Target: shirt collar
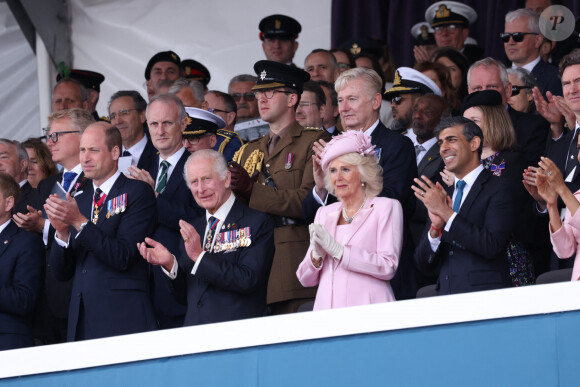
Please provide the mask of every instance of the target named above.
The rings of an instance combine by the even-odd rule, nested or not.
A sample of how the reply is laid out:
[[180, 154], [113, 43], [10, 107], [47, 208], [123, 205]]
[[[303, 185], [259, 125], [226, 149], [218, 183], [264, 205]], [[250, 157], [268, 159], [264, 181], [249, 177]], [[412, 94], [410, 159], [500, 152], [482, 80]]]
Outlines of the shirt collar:
[[208, 220], [212, 216], [218, 219], [223, 223], [225, 219], [229, 213], [235, 201], [235, 196], [230, 190], [230, 195], [228, 199], [222, 204], [214, 214], [210, 214], [206, 209], [206, 220]]
[[131, 147], [129, 148], [122, 147], [122, 151], [126, 150], [130, 152], [132, 157], [133, 161], [137, 160], [138, 161], [146, 146], [147, 142], [147, 137], [143, 134], [143, 138]]
[[370, 137], [378, 125], [380, 121], [381, 120], [377, 119], [374, 124], [369, 127], [364, 133]]
[[526, 64], [522, 66], [517, 66], [514, 64], [512, 64], [512, 68], [522, 68], [526, 70], [531, 73], [534, 67], [538, 64], [541, 59], [541, 58], [539, 55], [537, 58]]
[[[476, 168], [471, 171], [462, 179], [466, 184], [466, 185], [470, 187], [472, 186], [479, 175], [484, 169], [481, 163]], [[455, 188], [457, 184], [457, 183], [460, 179], [459, 180], [456, 176], [455, 179]]]
[[70, 171], [63, 167], [63, 174], [67, 172], [74, 172], [78, 175], [80, 175], [81, 172], [82, 174], [82, 168], [80, 163], [77, 165], [71, 170]]
[[98, 187], [95, 184], [93, 180], [93, 187], [95, 191], [97, 189], [95, 188], [100, 188], [103, 193], [107, 195], [108, 195], [113, 185], [117, 179], [120, 175], [120, 171], [117, 170], [114, 175], [113, 175]]
[[0, 233], [2, 233], [6, 227], [7, 227], [11, 220], [12, 219], [8, 219], [6, 222], [1, 225], [0, 226]]
[[[175, 166], [177, 164], [184, 153], [186, 149], [183, 147], [177, 151], [166, 159], [165, 160], [169, 162], [171, 166]], [[160, 165], [163, 160], [160, 155], [158, 162], [158, 168]]]

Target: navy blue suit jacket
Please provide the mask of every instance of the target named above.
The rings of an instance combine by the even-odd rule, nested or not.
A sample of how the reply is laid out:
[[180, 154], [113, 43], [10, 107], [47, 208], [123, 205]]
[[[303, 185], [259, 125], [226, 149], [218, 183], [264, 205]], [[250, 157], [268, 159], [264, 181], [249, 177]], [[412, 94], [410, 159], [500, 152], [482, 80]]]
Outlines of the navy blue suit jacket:
[[19, 228], [14, 222], [10, 221], [6, 228], [0, 234], [0, 350], [13, 349], [25, 346], [33, 346], [31, 330], [32, 317], [43, 280], [44, 262], [44, 244], [40, 238]]
[[556, 66], [546, 63], [541, 59], [532, 70], [531, 73], [535, 78], [537, 82], [544, 97], [546, 96], [546, 92], [549, 91], [554, 95], [562, 96], [563, 94], [561, 81], [559, 77], [558, 69]]
[[20, 194], [18, 200], [15, 204], [14, 208], [12, 212], [15, 213], [21, 213], [26, 214], [29, 212], [26, 205], [36, 206], [38, 200], [37, 197], [37, 191], [32, 187], [28, 181], [21, 187]]
[[[182, 251], [179, 255], [179, 270], [176, 279], [171, 282], [174, 287], [176, 295], [184, 302], [185, 285], [187, 289], [187, 312], [184, 325], [188, 326], [264, 316], [267, 312], [266, 293], [269, 276], [274, 254], [274, 224], [269, 216], [261, 212], [251, 209], [237, 199], [223, 224], [228, 225], [237, 225], [230, 230], [250, 227], [251, 237], [251, 245], [224, 252], [205, 253], [194, 275], [190, 274], [195, 263]], [[205, 234], [206, 221], [205, 216], [192, 222], [196, 230], [202, 238]]]
[[158, 151], [153, 145], [151, 140], [147, 136], [147, 142], [143, 152], [140, 157], [137, 166], [138, 168], [150, 171], [157, 166], [158, 155]]
[[[96, 225], [89, 221], [80, 233], [72, 232], [69, 245], [66, 249], [54, 242], [50, 248], [49, 261], [52, 272], [58, 280], [66, 280], [74, 276], [69, 313], [67, 340], [72, 341], [76, 339], [82, 301], [84, 310], [84, 319], [88, 326], [88, 339], [142, 332], [156, 329], [156, 323], [151, 302], [148, 277], [148, 264], [140, 255], [137, 249], [137, 243], [152, 235], [156, 219], [154, 192], [149, 185], [140, 181], [130, 180], [121, 174], [113, 185], [104, 203]], [[91, 219], [91, 214], [93, 195], [93, 185], [89, 184], [76, 199], [80, 211], [87, 219]], [[126, 210], [107, 218], [107, 202], [123, 194], [127, 194]]]
[[538, 115], [528, 113], [524, 113], [517, 111], [508, 106], [508, 113], [514, 127], [517, 141], [518, 149], [523, 156], [527, 166], [537, 166], [541, 156], [544, 154], [546, 147], [546, 141], [550, 132], [550, 125], [545, 119]]
[[[186, 220], [204, 216], [205, 212], [196, 203], [183, 177], [184, 164], [191, 153], [186, 150], [175, 166], [165, 188], [164, 192], [157, 196], [157, 213], [158, 222], [154, 232], [153, 239], [163, 244], [172, 254], [177, 255], [180, 247], [184, 244], [180, 233], [179, 220], [182, 219]], [[171, 328], [183, 326], [183, 321], [186, 310], [185, 306], [177, 302], [173, 296], [172, 291], [160, 267], [151, 265], [150, 269], [153, 277], [153, 302], [156, 316], [161, 328]], [[157, 157], [153, 166], [149, 171], [153, 179], [157, 180], [159, 161]]]
[[[436, 252], [432, 250], [427, 236], [430, 226], [429, 221], [414, 255], [416, 266], [426, 274], [436, 272], [439, 267], [439, 277], [437, 283], [438, 294], [451, 294], [502, 288], [512, 286], [509, 274], [509, 265], [506, 253], [507, 244], [515, 231], [515, 227], [521, 208], [516, 183], [508, 179], [496, 179], [489, 170], [483, 170], [475, 181], [448, 231], [442, 231], [441, 242]], [[452, 196], [453, 186], [448, 193]]]

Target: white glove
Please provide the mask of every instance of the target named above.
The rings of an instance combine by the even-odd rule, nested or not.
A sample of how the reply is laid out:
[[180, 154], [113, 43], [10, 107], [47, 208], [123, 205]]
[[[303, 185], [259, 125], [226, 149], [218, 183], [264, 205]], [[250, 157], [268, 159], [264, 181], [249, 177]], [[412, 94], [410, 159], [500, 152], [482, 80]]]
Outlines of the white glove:
[[344, 246], [338, 243], [330, 233], [326, 229], [323, 225], [319, 224], [311, 224], [311, 245], [313, 242], [313, 246], [317, 246], [323, 250], [331, 256], [338, 260], [342, 258], [344, 250]]
[[317, 260], [320, 260], [325, 254], [324, 250], [323, 250], [319, 244], [315, 242], [315, 227], [314, 229], [315, 224], [310, 224], [309, 227], [310, 239], [310, 243], [312, 247], [312, 253], [313, 257]]

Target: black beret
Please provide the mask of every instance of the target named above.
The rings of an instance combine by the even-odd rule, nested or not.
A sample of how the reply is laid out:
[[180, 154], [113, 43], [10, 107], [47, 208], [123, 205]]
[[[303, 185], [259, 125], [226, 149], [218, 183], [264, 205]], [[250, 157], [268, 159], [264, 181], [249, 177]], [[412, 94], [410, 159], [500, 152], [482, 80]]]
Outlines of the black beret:
[[145, 79], [148, 80], [150, 79], [151, 72], [153, 65], [159, 62], [171, 62], [176, 64], [180, 68], [181, 61], [179, 56], [175, 52], [171, 51], [163, 51], [165, 52], [160, 52], [154, 55], [149, 61], [146, 67], [145, 72]]
[[273, 38], [293, 40], [296, 39], [301, 31], [301, 26], [298, 21], [288, 16], [277, 14], [263, 18], [259, 23], [260, 39], [263, 40], [266, 38]]
[[[100, 93], [100, 85], [106, 78], [101, 74], [96, 72], [85, 70], [71, 69], [68, 77], [74, 79], [78, 81], [87, 89], [93, 89]], [[57, 82], [63, 78], [60, 73], [58, 73], [56, 79]]]
[[181, 60], [181, 65], [182, 75], [185, 79], [190, 80], [196, 80], [202, 82], [206, 88], [211, 79], [210, 71], [202, 64], [192, 59], [187, 59], [182, 61]]
[[258, 77], [257, 83], [251, 90], [256, 90], [283, 87], [289, 87], [295, 89], [301, 94], [303, 90], [303, 84], [309, 80], [310, 80], [310, 75], [305, 71], [296, 67], [268, 60], [262, 60], [255, 63], [254, 70]]
[[482, 91], [477, 91], [467, 95], [463, 100], [462, 107], [462, 112], [472, 107], [477, 106], [491, 106], [502, 105], [502, 98], [499, 92], [495, 90], [484, 90]]

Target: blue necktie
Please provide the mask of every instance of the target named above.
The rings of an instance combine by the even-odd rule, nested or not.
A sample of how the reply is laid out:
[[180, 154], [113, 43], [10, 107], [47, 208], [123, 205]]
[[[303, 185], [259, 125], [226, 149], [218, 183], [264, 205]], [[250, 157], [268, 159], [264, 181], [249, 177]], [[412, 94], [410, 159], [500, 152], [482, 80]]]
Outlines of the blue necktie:
[[71, 184], [77, 175], [77, 173], [73, 172], [65, 172], [63, 176], [63, 187], [66, 192], [68, 192], [70, 188]]
[[459, 180], [456, 185], [456, 189], [457, 191], [454, 202], [453, 203], [453, 208], [454, 212], [458, 213], [460, 207], [463, 194], [463, 190], [466, 184], [464, 180]]

